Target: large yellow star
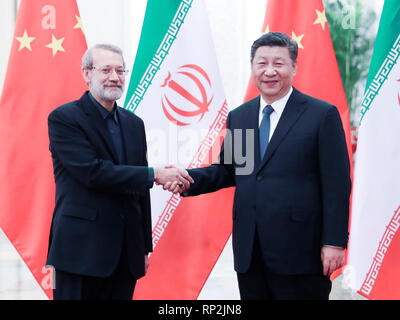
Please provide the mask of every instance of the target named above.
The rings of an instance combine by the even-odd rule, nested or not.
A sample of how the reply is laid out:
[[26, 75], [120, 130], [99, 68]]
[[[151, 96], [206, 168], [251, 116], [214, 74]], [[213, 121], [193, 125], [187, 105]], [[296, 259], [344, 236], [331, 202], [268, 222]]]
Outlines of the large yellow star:
[[20, 43], [20, 45], [18, 51], [20, 51], [24, 48], [26, 48], [30, 51], [32, 51], [31, 46], [31, 42], [36, 38], [34, 37], [29, 37], [27, 33], [27, 32], [26, 28], [22, 37], [16, 37], [16, 38]]
[[267, 24], [265, 29], [263, 33], [264, 34], [269, 33], [270, 32], [269, 25]]
[[298, 45], [298, 46], [300, 49], [304, 49], [303, 45], [301, 43], [302, 39], [304, 36], [304, 34], [297, 36], [296, 35], [294, 31], [292, 31], [292, 40], [296, 41]]
[[77, 23], [76, 24], [73, 28], [74, 29], [79, 29], [79, 27], [82, 31], [83, 33], [83, 27], [81, 19], [79, 16], [75, 15], [76, 19], [77, 19]]
[[46, 45], [47, 48], [51, 48], [52, 49], [53, 57], [55, 56], [58, 51], [66, 52], [62, 46], [62, 42], [64, 41], [64, 38], [56, 39], [54, 35], [52, 33], [52, 41], [50, 44]]
[[317, 19], [315, 20], [313, 24], [319, 24], [317, 23], [321, 24], [323, 31], [325, 27], [325, 23], [327, 23], [327, 19], [326, 16], [325, 11], [324, 9], [321, 13], [319, 10], [315, 10], [317, 15]]

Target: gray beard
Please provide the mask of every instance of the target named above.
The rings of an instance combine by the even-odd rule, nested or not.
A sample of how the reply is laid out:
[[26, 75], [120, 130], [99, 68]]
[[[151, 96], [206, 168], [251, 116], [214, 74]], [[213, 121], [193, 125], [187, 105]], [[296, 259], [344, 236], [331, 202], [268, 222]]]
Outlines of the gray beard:
[[123, 84], [119, 82], [118, 84], [121, 88], [111, 88], [107, 87], [107, 85], [116, 84], [111, 82], [107, 82], [102, 84], [97, 82], [98, 81], [92, 81], [90, 85], [90, 90], [100, 99], [106, 101], [115, 101], [121, 98], [122, 94], [123, 94], [124, 86]]

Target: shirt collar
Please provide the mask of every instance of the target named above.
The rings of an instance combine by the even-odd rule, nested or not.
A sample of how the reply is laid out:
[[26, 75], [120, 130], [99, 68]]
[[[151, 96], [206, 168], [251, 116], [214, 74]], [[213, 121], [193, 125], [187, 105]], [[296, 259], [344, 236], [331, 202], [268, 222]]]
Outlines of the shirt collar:
[[113, 116], [116, 121], [118, 122], [117, 117], [117, 106], [115, 102], [114, 107], [112, 111], [111, 112], [109, 111], [100, 104], [93, 96], [89, 90], [89, 96], [91, 100], [99, 111], [101, 115], [104, 120], [108, 118], [106, 117]]
[[[286, 95], [280, 99], [270, 104], [274, 110], [279, 116], [282, 114], [288, 100], [290, 96], [293, 91], [293, 87], [291, 85], [290, 89]], [[269, 103], [265, 102], [265, 101], [261, 95], [260, 96], [260, 113], [262, 113], [263, 109]]]

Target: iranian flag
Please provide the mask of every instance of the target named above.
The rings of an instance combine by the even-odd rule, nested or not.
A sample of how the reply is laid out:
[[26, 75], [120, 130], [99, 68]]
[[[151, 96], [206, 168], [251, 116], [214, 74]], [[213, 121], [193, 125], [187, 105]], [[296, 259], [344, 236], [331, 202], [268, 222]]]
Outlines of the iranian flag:
[[[139, 116], [145, 121], [148, 146], [149, 166], [155, 167], [173, 164], [186, 168], [194, 168], [211, 164], [217, 158], [222, 140], [228, 109], [219, 73], [204, 0], [148, 0], [141, 36], [124, 107]], [[138, 281], [134, 295], [134, 299], [196, 299], [223, 249], [231, 233], [232, 221], [233, 189], [227, 189], [214, 193], [192, 198], [183, 198], [165, 191], [159, 185], [151, 189], [154, 251], [150, 257], [150, 265], [147, 275]]]
[[366, 88], [361, 107], [361, 117], [359, 129], [354, 181], [352, 213], [348, 265], [345, 273], [347, 282], [362, 295], [370, 299], [400, 299], [400, 261], [399, 257], [400, 247], [400, 234], [398, 230], [400, 225], [400, 92], [400, 2], [396, 0], [385, 0], [370, 67]]
[[34, 277], [49, 298], [52, 298], [52, 276], [49, 269], [44, 268], [46, 260], [52, 214], [54, 206], [55, 188], [48, 136], [47, 121], [48, 114], [57, 106], [78, 98], [87, 87], [80, 73], [81, 58], [86, 49], [86, 44], [76, 0], [22, 0], [20, 3], [9, 61], [0, 103], [0, 144], [1, 148], [0, 165], [0, 226], [32, 273]]

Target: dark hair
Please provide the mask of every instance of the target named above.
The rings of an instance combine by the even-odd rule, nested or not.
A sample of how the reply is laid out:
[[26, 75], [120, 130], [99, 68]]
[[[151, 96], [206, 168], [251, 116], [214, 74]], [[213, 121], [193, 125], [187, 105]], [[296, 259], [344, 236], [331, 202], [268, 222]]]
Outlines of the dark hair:
[[293, 62], [297, 63], [298, 48], [297, 41], [291, 40], [289, 36], [283, 33], [279, 32], [269, 32], [264, 34], [259, 38], [253, 42], [251, 49], [251, 61], [253, 61], [256, 52], [259, 47], [264, 46], [277, 47], [275, 46], [282, 47], [288, 47], [290, 57]]

